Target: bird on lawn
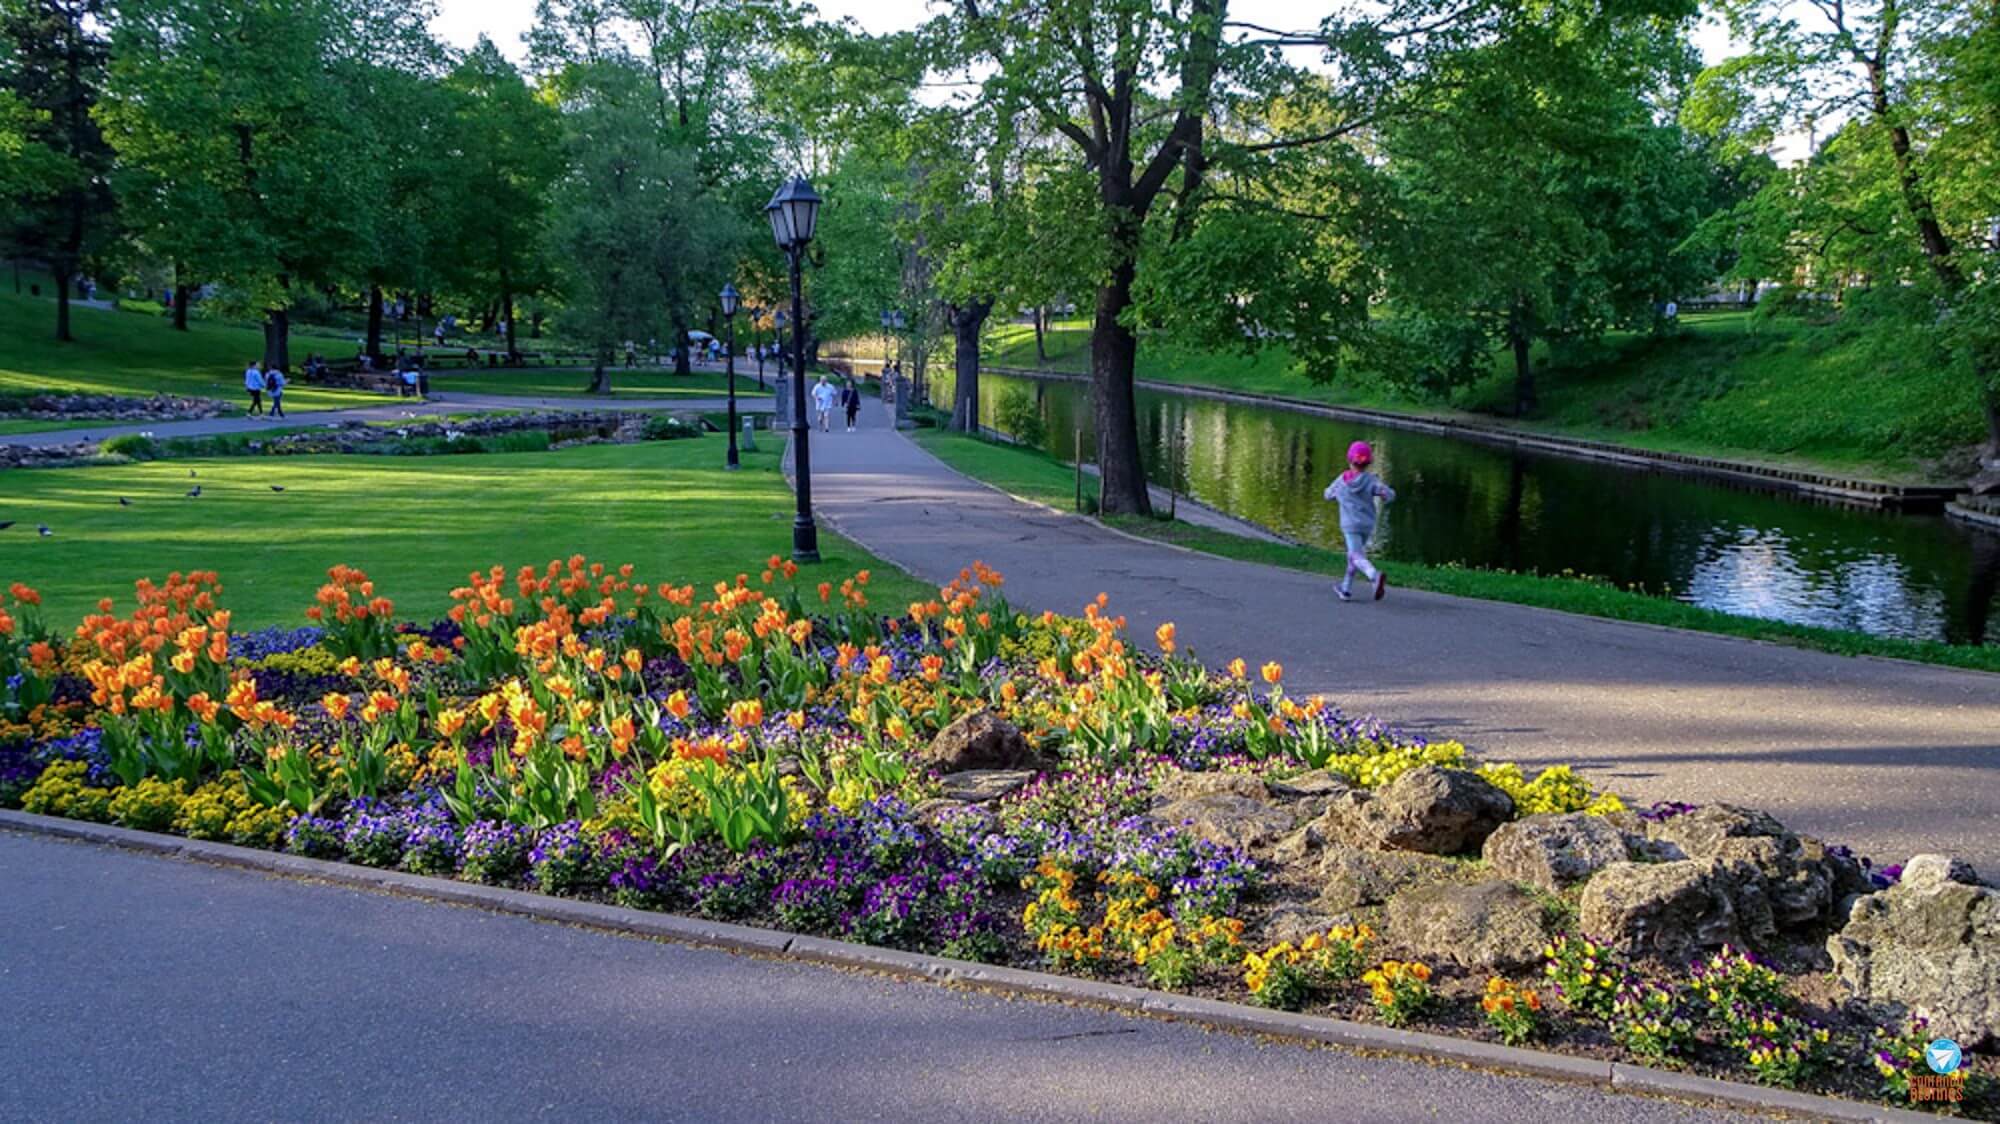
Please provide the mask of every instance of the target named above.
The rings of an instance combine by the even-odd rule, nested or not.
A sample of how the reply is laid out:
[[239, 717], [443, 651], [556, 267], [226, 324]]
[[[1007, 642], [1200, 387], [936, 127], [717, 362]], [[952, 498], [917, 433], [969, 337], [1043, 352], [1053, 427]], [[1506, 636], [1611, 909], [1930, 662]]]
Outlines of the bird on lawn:
[[191, 479], [197, 476], [196, 470], [190, 469], [188, 474]]
[[118, 500], [119, 505], [125, 507], [131, 506], [131, 502], [128, 498], [121, 496]]
[[275, 485], [268, 485], [273, 492], [281, 492], [285, 491], [285, 486]]
[[10, 520], [6, 521], [0, 521], [0, 530], [4, 530], [14, 525], [16, 521]]
[[196, 485], [195, 487], [189, 490], [186, 494], [189, 498], [198, 497], [202, 494], [202, 489], [200, 485]]
[[46, 524], [38, 525], [38, 532], [41, 537], [51, 537], [55, 534]]

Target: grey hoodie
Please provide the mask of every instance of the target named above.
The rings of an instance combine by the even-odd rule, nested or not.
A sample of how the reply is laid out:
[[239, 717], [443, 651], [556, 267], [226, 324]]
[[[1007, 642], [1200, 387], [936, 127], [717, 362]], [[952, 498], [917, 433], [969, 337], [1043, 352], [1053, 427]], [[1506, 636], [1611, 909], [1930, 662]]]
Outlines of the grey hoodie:
[[1395, 492], [1373, 474], [1364, 470], [1351, 474], [1342, 473], [1325, 489], [1324, 499], [1339, 503], [1340, 523], [1343, 532], [1372, 533], [1377, 521], [1376, 501], [1378, 497], [1385, 503], [1395, 500]]

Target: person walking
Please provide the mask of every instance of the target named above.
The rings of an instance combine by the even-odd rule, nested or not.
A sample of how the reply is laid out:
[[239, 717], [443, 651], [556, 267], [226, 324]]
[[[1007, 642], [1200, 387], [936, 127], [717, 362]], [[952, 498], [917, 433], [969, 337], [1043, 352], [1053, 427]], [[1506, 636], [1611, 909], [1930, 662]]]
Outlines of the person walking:
[[1346, 572], [1336, 593], [1342, 601], [1352, 601], [1352, 579], [1357, 572], [1373, 584], [1373, 599], [1380, 600], [1386, 593], [1386, 576], [1368, 559], [1367, 552], [1377, 524], [1379, 503], [1393, 502], [1396, 492], [1368, 470], [1373, 460], [1372, 447], [1366, 441], [1355, 441], [1348, 449], [1348, 469], [1327, 486], [1323, 494], [1324, 499], [1338, 503], [1340, 523], [1347, 550]]
[[841, 398], [845, 411], [846, 432], [855, 432], [858, 414], [861, 404], [861, 395], [857, 385], [853, 379], [849, 378], [844, 383]]
[[830, 420], [837, 401], [837, 393], [823, 373], [812, 392], [819, 428], [824, 432], [830, 432]]
[[263, 414], [262, 397], [267, 386], [262, 361], [255, 361], [244, 371], [244, 386], [250, 399], [249, 417]]
[[283, 417], [282, 398], [288, 381], [282, 368], [274, 368], [266, 375], [266, 387], [269, 391], [271, 404], [270, 417]]

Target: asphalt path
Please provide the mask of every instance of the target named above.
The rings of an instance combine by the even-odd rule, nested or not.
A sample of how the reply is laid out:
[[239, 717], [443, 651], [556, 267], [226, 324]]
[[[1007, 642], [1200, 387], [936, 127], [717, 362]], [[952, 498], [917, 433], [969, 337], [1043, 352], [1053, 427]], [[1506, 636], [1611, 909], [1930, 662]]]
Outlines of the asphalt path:
[[0, 1018], [0, 1120], [81, 1122], [437, 1120], [944, 1121], [1551, 1121], [1633, 1122], [1722, 1120], [1725, 1114], [1562, 1083], [1278, 1044], [1161, 1021], [635, 939], [509, 916], [0, 831]]
[[1180, 642], [1210, 662], [1280, 660], [1293, 694], [1323, 693], [1351, 713], [1372, 713], [1432, 739], [1459, 738], [1489, 759], [1518, 761], [1527, 770], [1566, 762], [1637, 801], [1733, 802], [1769, 810], [1788, 824], [1889, 863], [1938, 849], [1966, 857], [1989, 879], [2000, 875], [2000, 675], [1832, 654], [1500, 603], [1394, 589], [1380, 602], [1339, 603], [1330, 578], [1197, 554], [1121, 535], [1092, 521], [1016, 501], [954, 472], [889, 426], [882, 409], [868, 409], [858, 433], [815, 434], [811, 450], [815, 507], [845, 534], [918, 576], [943, 582], [976, 558], [1000, 570], [1015, 605], [1075, 614], [1102, 590], [1143, 640], [1163, 621], [1177, 622]]

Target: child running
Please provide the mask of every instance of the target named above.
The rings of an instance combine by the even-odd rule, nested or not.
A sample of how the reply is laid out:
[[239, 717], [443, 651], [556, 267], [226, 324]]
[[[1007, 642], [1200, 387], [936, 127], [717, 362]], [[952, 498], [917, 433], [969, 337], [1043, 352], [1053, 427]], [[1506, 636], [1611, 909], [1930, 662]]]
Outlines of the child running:
[[1379, 601], [1386, 592], [1386, 577], [1366, 556], [1377, 522], [1377, 501], [1391, 502], [1396, 498], [1393, 490], [1367, 470], [1373, 459], [1372, 447], [1364, 440], [1351, 444], [1347, 456], [1349, 468], [1325, 489], [1324, 498], [1339, 504], [1340, 523], [1347, 550], [1347, 569], [1337, 592], [1342, 601], [1352, 601], [1352, 578], [1357, 571], [1373, 583], [1373, 598]]

